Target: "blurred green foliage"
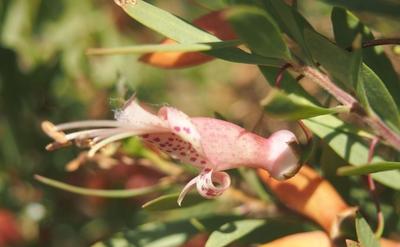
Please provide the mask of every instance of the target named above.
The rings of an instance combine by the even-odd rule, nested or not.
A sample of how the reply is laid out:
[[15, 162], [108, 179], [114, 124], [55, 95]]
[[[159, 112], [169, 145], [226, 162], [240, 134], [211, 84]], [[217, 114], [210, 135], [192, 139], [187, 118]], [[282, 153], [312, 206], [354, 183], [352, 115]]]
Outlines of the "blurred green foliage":
[[[134, 161], [131, 167], [121, 164], [104, 171], [93, 163], [68, 173], [65, 166], [81, 152], [75, 147], [48, 153], [44, 148], [49, 141], [39, 126], [44, 119], [57, 123], [87, 119], [113, 119], [113, 110], [121, 107], [118, 98], [137, 90], [143, 102], [151, 102], [156, 108], [167, 102], [192, 116], [212, 116], [215, 111], [249, 129], [254, 127], [261, 112], [258, 101], [264, 98], [269, 87], [254, 66], [232, 64], [220, 61], [181, 71], [163, 71], [137, 63], [137, 55], [124, 55], [89, 57], [85, 55], [85, 49], [99, 47], [115, 47], [158, 42], [160, 36], [131, 19], [112, 0], [2, 0], [0, 4], [0, 208], [12, 212], [22, 233], [17, 246], [87, 246], [124, 229], [131, 229], [132, 235], [141, 233], [140, 229], [165, 221], [172, 222], [167, 224], [189, 229], [191, 234], [198, 232], [193, 225], [213, 225], [208, 229], [216, 229], [236, 216], [245, 214], [236, 201], [207, 202], [190, 209], [165, 213], [146, 213], [140, 206], [156, 196], [132, 199], [106, 199], [76, 195], [43, 185], [33, 179], [33, 174], [40, 174], [64, 182], [84, 187], [107, 189], [121, 189], [139, 185], [132, 181], [155, 183], [162, 175], [136, 164], [154, 159], [142, 152], [130, 152]], [[357, 177], [338, 178], [326, 163], [334, 159], [343, 162], [328, 148], [317, 150], [312, 165], [321, 165], [327, 177], [335, 186], [348, 203], [360, 205], [372, 222], [376, 222], [373, 204]], [[267, 223], [257, 233], [268, 231], [273, 235], [258, 234], [257, 241], [268, 241], [286, 234], [318, 228], [312, 223], [289, 223], [300, 218], [293, 212], [283, 211], [288, 215], [276, 224]], [[383, 210], [387, 220], [386, 237], [400, 231], [400, 193], [381, 186], [379, 191]], [[158, 6], [190, 20], [207, 11], [190, 1], [150, 1]], [[310, 1], [299, 2], [299, 9], [320, 25], [330, 19], [324, 11], [331, 6], [323, 5], [309, 7]], [[386, 1], [382, 8], [374, 9], [368, 4], [361, 9], [391, 15], [399, 5]], [[264, 128], [265, 133], [293, 125], [268, 120]], [[203, 1], [203, 5], [213, 10], [225, 6], [224, 1]], [[370, 22], [385, 27], [384, 16], [373, 19], [370, 13], [361, 13]], [[196, 216], [201, 218], [200, 222], [190, 224], [186, 220]], [[137, 144], [125, 143], [125, 147], [141, 149]], [[344, 1], [327, 1], [323, 2], [347, 5]], [[390, 29], [384, 35], [399, 36]], [[270, 216], [268, 209], [263, 209], [260, 214]], [[348, 5], [356, 12], [358, 5]], [[254, 193], [241, 183], [244, 189]], [[171, 188], [171, 193], [179, 190]]]

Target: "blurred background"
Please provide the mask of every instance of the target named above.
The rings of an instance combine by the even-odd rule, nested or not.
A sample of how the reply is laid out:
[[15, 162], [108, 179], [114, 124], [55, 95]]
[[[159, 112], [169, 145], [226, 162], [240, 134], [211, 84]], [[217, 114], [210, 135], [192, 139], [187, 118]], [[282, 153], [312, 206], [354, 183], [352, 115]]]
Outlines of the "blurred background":
[[[144, 187], [155, 183], [166, 175], [147, 164], [155, 161], [149, 158], [140, 143], [134, 140], [124, 143], [125, 149], [116, 155], [111, 166], [101, 166], [100, 160], [92, 160], [75, 169], [66, 170], [68, 163], [76, 159], [82, 151], [74, 147], [51, 152], [46, 151], [45, 147], [51, 140], [41, 131], [40, 123], [45, 120], [57, 123], [88, 119], [113, 119], [114, 111], [121, 108], [120, 97], [129, 97], [132, 92], [137, 92], [138, 99], [151, 109], [156, 110], [166, 104], [177, 108], [191, 116], [214, 116], [214, 112], [220, 113], [227, 119], [243, 126], [247, 129], [254, 129], [262, 112], [258, 102], [268, 93], [268, 85], [255, 66], [216, 61], [193, 68], [178, 70], [162, 70], [137, 62], [139, 55], [88, 56], [84, 54], [88, 48], [125, 46], [137, 44], [157, 43], [162, 37], [131, 19], [111, 0], [0, 0], [0, 246], [88, 246], [116, 232], [156, 220], [184, 217], [185, 213], [164, 215], [144, 212], [140, 205], [161, 194], [131, 199], [109, 199], [77, 195], [42, 184], [33, 178], [36, 173], [66, 183], [88, 188], [103, 189], [119, 189]], [[374, 1], [319, 1], [305, 0], [299, 2], [299, 9], [318, 31], [332, 37], [330, 14], [332, 5], [341, 5], [355, 12], [357, 16], [374, 30], [377, 37], [400, 37], [400, 1], [380, 1], [379, 9]], [[189, 20], [227, 5], [223, 1], [170, 0], [166, 1], [148, 1], [157, 6]], [[288, 128], [299, 131], [294, 125], [275, 121], [265, 116], [260, 132], [264, 135], [279, 129]], [[392, 213], [400, 212], [400, 196], [391, 192], [390, 197], [397, 198], [397, 204], [388, 206]], [[400, 59], [396, 52], [389, 49], [388, 54], [398, 64]], [[319, 89], [312, 85], [307, 90], [318, 94]], [[400, 229], [400, 225], [395, 220], [392, 230]], [[207, 210], [215, 214], [215, 204]]]

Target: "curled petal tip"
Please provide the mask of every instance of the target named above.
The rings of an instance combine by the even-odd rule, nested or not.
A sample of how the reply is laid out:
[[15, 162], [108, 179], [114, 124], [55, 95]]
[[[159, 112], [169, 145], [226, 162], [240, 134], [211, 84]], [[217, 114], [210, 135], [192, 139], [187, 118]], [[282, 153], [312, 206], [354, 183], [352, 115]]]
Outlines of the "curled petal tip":
[[[207, 199], [214, 199], [220, 196], [229, 187], [231, 182], [230, 178], [228, 174], [224, 172], [214, 172], [213, 169], [207, 168], [206, 168], [200, 173], [199, 178], [197, 184], [197, 189], [200, 195]], [[217, 184], [219, 185], [214, 185]]]
[[198, 182], [199, 176], [198, 176], [194, 178], [183, 188], [183, 189], [178, 198], [177, 202], [180, 207], [181, 205], [181, 204], [185, 196], [192, 187]]

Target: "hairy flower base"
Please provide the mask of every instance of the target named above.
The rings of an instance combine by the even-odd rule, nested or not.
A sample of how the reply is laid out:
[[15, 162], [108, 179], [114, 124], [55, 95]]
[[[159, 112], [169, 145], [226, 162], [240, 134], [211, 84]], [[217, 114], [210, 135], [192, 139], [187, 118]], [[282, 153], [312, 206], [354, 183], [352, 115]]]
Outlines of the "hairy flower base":
[[[132, 96], [120, 111], [115, 112], [116, 121], [108, 120], [93, 120], [74, 122], [56, 125], [46, 121], [42, 123], [42, 130], [55, 141], [46, 147], [49, 150], [53, 150], [71, 145], [73, 139], [78, 147], [91, 147], [87, 155], [92, 156], [100, 149], [111, 142], [134, 136], [138, 136], [155, 146], [176, 160], [198, 168], [200, 174], [186, 185], [178, 199], [179, 205], [187, 192], [196, 185], [198, 192], [204, 197], [210, 199], [220, 196], [230, 185], [230, 179], [228, 174], [222, 171], [244, 166], [267, 170], [271, 176], [278, 180], [284, 180], [293, 176], [298, 170], [299, 145], [295, 136], [292, 132], [284, 130], [275, 133], [266, 139], [249, 132], [242, 128], [229, 122], [210, 118], [190, 118], [182, 112], [172, 107], [163, 107], [159, 110], [158, 115], [154, 115], [141, 108], [135, 101], [135, 96]], [[66, 134], [62, 131], [73, 129], [82, 129], [88, 129]]]

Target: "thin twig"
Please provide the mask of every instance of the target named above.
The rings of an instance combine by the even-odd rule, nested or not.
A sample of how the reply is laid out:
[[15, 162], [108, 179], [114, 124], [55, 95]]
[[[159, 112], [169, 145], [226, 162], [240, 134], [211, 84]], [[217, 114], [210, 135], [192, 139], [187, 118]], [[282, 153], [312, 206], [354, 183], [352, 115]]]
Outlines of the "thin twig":
[[[367, 41], [362, 42], [362, 44], [361, 48], [365, 48], [377, 46], [388, 45], [400, 45], [400, 38], [389, 38], [385, 39], [379, 39], [375, 40]], [[345, 49], [348, 51], [352, 51], [352, 46], [350, 46]]]

